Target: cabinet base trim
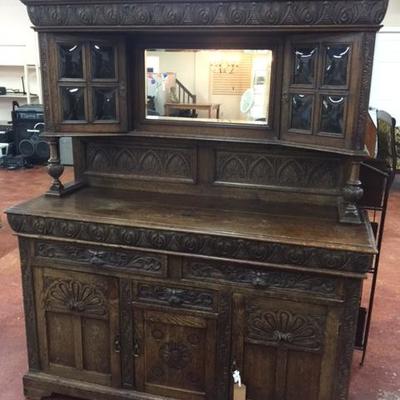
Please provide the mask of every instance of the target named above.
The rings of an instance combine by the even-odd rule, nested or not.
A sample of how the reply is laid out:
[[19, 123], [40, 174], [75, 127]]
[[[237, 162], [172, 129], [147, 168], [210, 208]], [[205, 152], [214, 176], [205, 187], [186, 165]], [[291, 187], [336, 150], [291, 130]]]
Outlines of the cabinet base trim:
[[56, 394], [80, 398], [90, 400], [176, 400], [172, 398], [154, 395], [139, 392], [132, 390], [108, 387], [55, 376], [39, 372], [31, 372], [25, 375], [23, 379], [24, 393], [27, 398], [33, 400], [40, 400], [51, 395]]

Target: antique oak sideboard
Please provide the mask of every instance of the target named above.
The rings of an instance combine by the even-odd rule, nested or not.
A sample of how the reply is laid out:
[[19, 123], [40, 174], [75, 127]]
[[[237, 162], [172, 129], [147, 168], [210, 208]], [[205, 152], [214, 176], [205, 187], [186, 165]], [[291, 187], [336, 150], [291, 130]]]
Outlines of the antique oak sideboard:
[[[29, 370], [24, 379], [25, 396], [37, 400], [57, 394], [92, 400], [232, 400], [233, 392], [232, 370], [239, 370], [250, 400], [347, 400], [362, 281], [377, 250], [367, 217], [356, 206], [363, 193], [358, 166], [367, 153], [364, 148], [364, 131], [368, 104], [375, 35], [386, 12], [387, 0], [255, 0], [251, 1], [169, 0], [23, 0], [39, 37], [47, 137], [51, 152], [48, 169], [53, 182], [45, 195], [7, 210], [9, 223], [19, 237], [28, 350]], [[64, 168], [59, 159], [59, 139], [65, 135], [73, 138], [75, 180], [67, 185], [61, 181]], [[219, 119], [208, 118], [195, 104], [219, 104]], [[188, 104], [173, 115], [162, 115], [164, 103]], [[190, 76], [189, 60], [199, 63]]]

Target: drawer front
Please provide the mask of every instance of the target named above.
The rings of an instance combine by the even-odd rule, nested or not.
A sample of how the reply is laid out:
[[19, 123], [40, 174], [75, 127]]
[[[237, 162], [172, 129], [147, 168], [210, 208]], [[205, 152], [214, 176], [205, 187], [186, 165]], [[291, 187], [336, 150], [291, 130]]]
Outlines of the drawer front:
[[217, 301], [215, 293], [211, 291], [194, 289], [192, 288], [160, 285], [156, 284], [138, 283], [136, 287], [136, 295], [135, 295], [137, 302], [158, 304], [189, 309], [194, 309], [208, 311], [217, 311]]
[[182, 275], [183, 279], [208, 281], [214, 283], [230, 283], [245, 287], [249, 287], [258, 289], [271, 290], [299, 291], [326, 297], [335, 298], [340, 296], [339, 292], [340, 284], [339, 280], [335, 277], [323, 276], [301, 272], [296, 272], [277, 270], [272, 270], [261, 267], [248, 266], [243, 264], [206, 260], [190, 259], [188, 258], [183, 260], [183, 268]]
[[102, 247], [87, 245], [78, 245], [71, 243], [54, 242], [44, 241], [36, 241], [34, 247], [34, 252], [35, 256], [43, 260], [50, 259], [68, 263], [87, 264], [99, 267], [117, 268], [122, 270], [134, 272], [138, 274], [152, 276], [163, 277], [167, 276], [167, 256], [159, 254], [128, 250]]

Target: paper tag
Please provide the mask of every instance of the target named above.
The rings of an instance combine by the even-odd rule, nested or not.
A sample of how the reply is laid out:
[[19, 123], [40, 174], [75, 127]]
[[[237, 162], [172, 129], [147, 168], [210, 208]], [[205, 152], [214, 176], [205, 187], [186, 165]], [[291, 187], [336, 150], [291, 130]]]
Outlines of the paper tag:
[[246, 385], [242, 384], [241, 384], [240, 388], [236, 383], [234, 386], [233, 400], [246, 400]]

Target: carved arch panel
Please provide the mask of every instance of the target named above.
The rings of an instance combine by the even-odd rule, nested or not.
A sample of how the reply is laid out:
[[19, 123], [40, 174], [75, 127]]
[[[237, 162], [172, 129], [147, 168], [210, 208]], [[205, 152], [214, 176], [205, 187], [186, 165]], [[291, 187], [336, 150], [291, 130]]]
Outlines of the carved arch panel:
[[41, 360], [41, 367], [44, 372], [60, 376], [108, 386], [120, 386], [120, 381], [118, 295], [118, 286], [116, 278], [108, 278], [89, 274], [67, 271], [69, 272], [37, 267], [35, 271], [35, 295], [38, 323], [39, 344]]
[[262, 400], [266, 398], [281, 398], [287, 400], [294, 400], [300, 398], [312, 400], [330, 400], [334, 385], [333, 381], [337, 342], [339, 311], [333, 307], [282, 300], [268, 300], [236, 294], [234, 298], [233, 323], [233, 348], [232, 357], [242, 374], [243, 382], [247, 385], [248, 399], [253, 400]]

